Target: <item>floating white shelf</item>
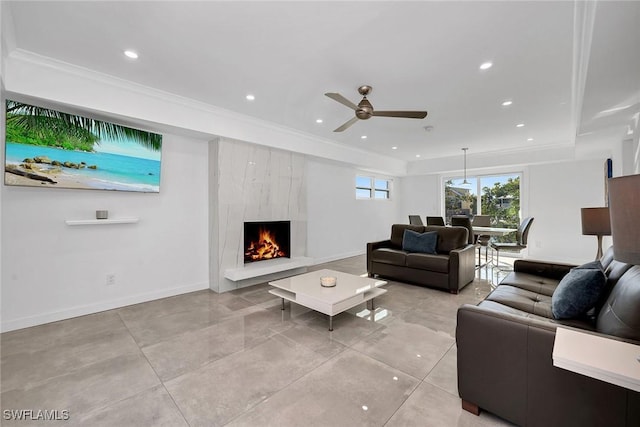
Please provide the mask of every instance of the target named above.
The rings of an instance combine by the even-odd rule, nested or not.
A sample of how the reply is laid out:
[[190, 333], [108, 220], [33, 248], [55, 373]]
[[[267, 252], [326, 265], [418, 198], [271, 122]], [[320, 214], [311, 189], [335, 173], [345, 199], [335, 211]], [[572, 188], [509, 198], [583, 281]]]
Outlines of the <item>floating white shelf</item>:
[[96, 225], [119, 224], [135, 223], [139, 222], [139, 218], [135, 217], [122, 217], [124, 218], [104, 219], [98, 219], [76, 220], [65, 220], [65, 223], [70, 226], [91, 225]]
[[295, 258], [283, 258], [252, 263], [239, 268], [230, 269], [226, 269], [224, 273], [224, 277], [233, 281], [238, 281], [267, 275], [284, 271], [291, 270], [308, 266], [312, 264], [312, 258], [306, 257], [297, 257]]

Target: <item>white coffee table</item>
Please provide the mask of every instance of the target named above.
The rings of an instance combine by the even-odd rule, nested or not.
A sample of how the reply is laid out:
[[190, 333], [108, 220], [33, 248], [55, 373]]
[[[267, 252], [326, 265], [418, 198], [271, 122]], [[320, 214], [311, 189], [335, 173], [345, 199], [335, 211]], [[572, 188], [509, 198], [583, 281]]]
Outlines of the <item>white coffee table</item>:
[[[360, 304], [371, 300], [373, 305], [373, 299], [387, 292], [387, 290], [379, 288], [388, 282], [331, 270], [324, 269], [274, 281], [268, 283], [275, 288], [268, 291], [282, 299], [282, 310], [285, 309], [285, 299], [329, 316], [329, 331], [333, 330], [332, 320], [334, 316]], [[319, 280], [323, 276], [333, 276], [337, 278], [336, 287], [322, 287]]]

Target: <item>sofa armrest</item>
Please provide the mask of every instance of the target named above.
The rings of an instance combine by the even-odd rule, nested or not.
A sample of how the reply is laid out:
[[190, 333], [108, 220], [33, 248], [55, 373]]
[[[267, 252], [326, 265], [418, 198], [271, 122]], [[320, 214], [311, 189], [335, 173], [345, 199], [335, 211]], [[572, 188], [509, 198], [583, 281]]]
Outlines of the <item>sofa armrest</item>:
[[371, 255], [372, 251], [376, 249], [383, 248], [392, 247], [391, 241], [392, 240], [388, 239], [386, 240], [371, 242], [367, 242], [367, 271], [370, 275], [372, 270], [371, 263]]
[[637, 421], [639, 414], [629, 410], [628, 402], [638, 403], [640, 394], [585, 376], [553, 366], [552, 356], [556, 327], [555, 323], [510, 312], [508, 307], [486, 302], [489, 306], [462, 305], [458, 310], [456, 333], [459, 395], [464, 400], [519, 425], [541, 426], [546, 425], [579, 426], [626, 426]]
[[449, 288], [450, 292], [455, 293], [474, 280], [475, 276], [475, 245], [469, 244], [461, 248], [452, 250], [449, 253], [450, 260], [449, 261]]
[[573, 264], [557, 263], [534, 260], [516, 260], [514, 263], [514, 271], [518, 272], [531, 274], [558, 280], [562, 279], [570, 270], [572, 268], [577, 266]]

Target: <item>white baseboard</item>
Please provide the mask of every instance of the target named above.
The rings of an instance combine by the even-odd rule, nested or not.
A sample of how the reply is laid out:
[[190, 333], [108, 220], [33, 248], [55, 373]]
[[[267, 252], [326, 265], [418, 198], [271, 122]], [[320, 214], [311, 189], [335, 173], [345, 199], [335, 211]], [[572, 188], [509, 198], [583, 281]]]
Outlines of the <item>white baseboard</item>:
[[0, 326], [0, 332], [6, 332], [29, 327], [85, 315], [91, 314], [135, 304], [178, 295], [205, 289], [209, 289], [209, 281], [151, 292], [136, 294], [125, 297], [93, 304], [77, 306], [57, 311], [9, 320], [3, 320]]
[[313, 259], [313, 265], [321, 264], [338, 260], [351, 257], [362, 255], [366, 253], [366, 250], [360, 250], [356, 251], [329, 256], [328, 257], [316, 258]]

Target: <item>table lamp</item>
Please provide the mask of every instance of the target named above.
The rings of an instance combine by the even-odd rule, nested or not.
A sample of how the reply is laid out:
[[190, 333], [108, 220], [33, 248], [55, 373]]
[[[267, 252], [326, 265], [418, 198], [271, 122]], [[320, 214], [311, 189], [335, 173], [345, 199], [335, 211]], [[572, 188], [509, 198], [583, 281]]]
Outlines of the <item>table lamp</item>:
[[602, 236], [607, 236], [611, 235], [611, 231], [610, 212], [608, 207], [596, 207], [592, 208], [581, 208], [582, 235], [596, 235], [598, 240], [598, 248], [596, 256], [596, 261], [601, 258], [603, 253], [602, 248]]
[[610, 179], [608, 180], [611, 226], [614, 254], [614, 259], [621, 262], [636, 265], [640, 265], [640, 175], [629, 175]]

